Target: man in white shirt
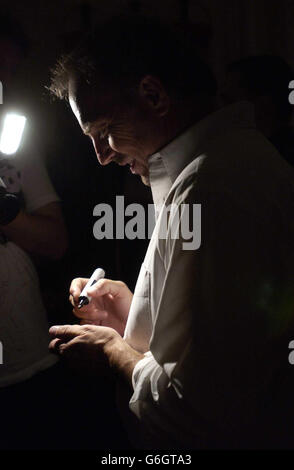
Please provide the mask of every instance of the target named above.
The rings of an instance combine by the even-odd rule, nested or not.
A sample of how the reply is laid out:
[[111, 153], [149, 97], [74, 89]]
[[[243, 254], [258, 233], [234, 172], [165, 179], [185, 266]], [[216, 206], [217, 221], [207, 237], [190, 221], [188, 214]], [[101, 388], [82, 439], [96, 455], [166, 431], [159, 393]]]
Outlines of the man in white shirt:
[[[142, 433], [138, 445], [155, 448], [195, 448], [285, 445], [286, 428], [277, 428], [282, 440], [278, 442], [274, 431], [289, 389], [275, 387], [288, 375], [287, 348], [293, 329], [294, 302], [293, 295], [293, 208], [294, 184], [293, 171], [263, 136], [255, 130], [250, 104], [241, 103], [217, 111], [213, 110], [214, 80], [206, 66], [165, 27], [138, 21], [126, 23], [121, 21], [99, 28], [97, 36], [74, 54], [67, 57], [55, 72], [51, 89], [60, 97], [67, 97], [84, 133], [92, 139], [99, 162], [103, 165], [113, 161], [123, 165], [130, 164], [131, 170], [151, 186], [157, 221], [133, 295], [124, 283], [107, 279], [99, 281], [89, 292], [93, 301], [81, 310], [77, 308], [78, 297], [87, 280], [79, 278], [73, 281], [70, 291], [75, 314], [82, 319], [82, 325], [52, 327], [51, 348], [71, 360], [97, 364], [102, 358], [131, 385], [129, 407], [138, 420], [128, 424], [133, 435]], [[183, 217], [178, 220], [172, 211], [165, 230], [165, 208], [171, 204], [176, 208], [185, 203], [192, 218], [195, 204], [201, 204], [201, 245], [184, 250]], [[113, 31], [103, 50], [99, 50], [107, 30]], [[173, 237], [173, 228], [178, 228], [179, 237]], [[84, 64], [90, 64], [90, 69], [83, 70]]]

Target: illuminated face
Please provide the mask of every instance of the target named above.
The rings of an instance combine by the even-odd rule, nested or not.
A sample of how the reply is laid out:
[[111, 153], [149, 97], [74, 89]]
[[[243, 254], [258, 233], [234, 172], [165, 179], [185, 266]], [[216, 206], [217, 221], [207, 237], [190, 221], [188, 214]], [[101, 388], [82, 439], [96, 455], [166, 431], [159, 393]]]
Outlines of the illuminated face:
[[88, 135], [92, 140], [97, 157], [101, 165], [106, 165], [113, 161], [120, 165], [130, 165], [130, 169], [133, 174], [140, 175], [142, 180], [145, 184], [149, 184], [148, 157], [155, 151], [152, 142], [152, 116], [150, 112], [139, 99], [127, 104], [122, 104], [122, 98], [118, 91], [110, 91], [105, 88], [99, 90], [99, 94], [89, 88], [79, 89], [71, 82], [69, 90], [69, 101], [72, 109], [85, 135]]

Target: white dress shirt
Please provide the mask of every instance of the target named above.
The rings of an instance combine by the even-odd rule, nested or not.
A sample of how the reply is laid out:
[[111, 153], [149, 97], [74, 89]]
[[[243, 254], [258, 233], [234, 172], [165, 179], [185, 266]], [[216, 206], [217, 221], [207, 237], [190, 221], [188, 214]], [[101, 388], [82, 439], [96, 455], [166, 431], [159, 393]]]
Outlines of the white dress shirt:
[[[288, 323], [293, 318], [294, 308], [292, 290], [288, 288], [293, 279], [293, 247], [294, 172], [265, 138], [255, 130], [252, 106], [243, 102], [219, 110], [194, 125], [149, 159], [150, 181], [156, 210], [157, 222], [137, 282], [124, 337], [133, 348], [145, 354], [145, 358], [138, 362], [133, 373], [133, 395], [130, 401], [130, 408], [153, 438], [154, 446], [205, 447], [214, 434], [232, 435], [253, 426], [257, 419], [260, 403], [267, 392], [279, 366], [287, 364], [287, 341], [282, 340], [289, 330]], [[165, 240], [159, 237], [165, 208], [170, 204], [188, 204], [191, 216], [193, 204], [201, 204], [201, 244], [198, 250], [183, 250], [183, 238], [173, 239], [171, 232], [173, 218], [171, 214]]]

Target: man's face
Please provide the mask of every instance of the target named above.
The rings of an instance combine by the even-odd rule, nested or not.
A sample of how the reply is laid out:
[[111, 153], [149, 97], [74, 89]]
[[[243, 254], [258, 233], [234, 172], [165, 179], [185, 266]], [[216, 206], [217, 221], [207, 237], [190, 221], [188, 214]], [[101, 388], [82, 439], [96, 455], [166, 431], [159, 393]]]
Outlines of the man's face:
[[72, 81], [69, 88], [69, 101], [72, 109], [85, 135], [89, 136], [93, 143], [98, 160], [103, 166], [113, 161], [120, 165], [130, 165], [131, 173], [140, 175], [142, 180], [145, 184], [149, 184], [148, 158], [155, 150], [152, 144], [152, 117], [149, 111], [139, 99], [128, 103], [123, 99], [119, 92], [110, 90], [108, 86], [92, 89], [89, 87], [79, 87]]

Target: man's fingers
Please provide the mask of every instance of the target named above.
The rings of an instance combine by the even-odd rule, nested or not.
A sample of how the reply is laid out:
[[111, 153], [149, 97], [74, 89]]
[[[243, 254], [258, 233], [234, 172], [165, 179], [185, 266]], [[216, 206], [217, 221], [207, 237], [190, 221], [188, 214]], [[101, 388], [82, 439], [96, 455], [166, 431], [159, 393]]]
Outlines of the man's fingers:
[[69, 295], [69, 300], [73, 307], [75, 307], [76, 303], [75, 304], [74, 298], [72, 294]]
[[100, 326], [101, 322], [101, 321], [98, 320], [94, 321], [95, 320], [82, 319], [80, 323], [80, 325], [91, 325]]
[[77, 336], [81, 333], [81, 326], [79, 325], [64, 325], [60, 326], [52, 326], [49, 330], [50, 335], [53, 337], [61, 339], [64, 341], [69, 340]]
[[77, 349], [77, 347], [79, 344], [79, 339], [78, 337], [74, 337], [74, 338], [65, 343], [62, 339], [56, 338], [51, 341], [49, 345], [49, 349], [53, 352], [59, 355], [62, 355], [66, 353], [68, 356], [68, 353], [72, 353], [73, 349]]
[[71, 283], [69, 291], [75, 303], [76, 302], [77, 302], [81, 292], [87, 283], [89, 279], [85, 278], [75, 278]]
[[[99, 300], [101, 303], [101, 310], [103, 310], [103, 295], [109, 295], [109, 297], [116, 297], [123, 293], [126, 294], [126, 291], [129, 291], [127, 287], [123, 282], [119, 281], [114, 281], [110, 279], [101, 279], [86, 291], [87, 293], [97, 301]], [[75, 307], [77, 306], [82, 289], [83, 290], [89, 279], [83, 278], [77, 278], [72, 281], [70, 288], [70, 295], [69, 299], [72, 305]], [[86, 307], [83, 307], [84, 311]]]
[[122, 290], [125, 285], [123, 282], [119, 281], [115, 281], [108, 279], [101, 279], [91, 287], [87, 291], [90, 296], [95, 298], [109, 294], [113, 296], [114, 297], [121, 293]]
[[89, 309], [85, 311], [82, 309], [74, 308], [73, 311], [74, 315], [80, 319], [87, 320], [95, 321], [96, 320], [104, 320], [108, 317], [108, 313], [104, 310], [93, 309]]
[[61, 339], [57, 338], [54, 338], [49, 344], [49, 350], [54, 353], [58, 354], [62, 353], [62, 347], [61, 349], [62, 344], [64, 344]]

